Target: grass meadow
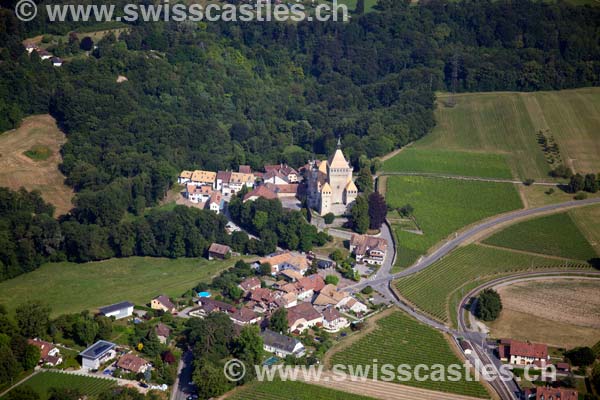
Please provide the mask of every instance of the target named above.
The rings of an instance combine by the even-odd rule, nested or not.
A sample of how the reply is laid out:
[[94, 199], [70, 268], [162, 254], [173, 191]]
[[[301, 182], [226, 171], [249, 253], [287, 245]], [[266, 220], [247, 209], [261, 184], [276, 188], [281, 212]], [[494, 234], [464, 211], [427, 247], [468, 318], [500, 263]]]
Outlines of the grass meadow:
[[484, 243], [496, 246], [524, 251], [541, 254], [562, 257], [571, 259], [588, 260], [597, 256], [596, 252], [574, 222], [569, 213], [559, 213], [528, 220], [510, 226], [486, 239]]
[[567, 261], [540, 256], [525, 254], [503, 249], [473, 244], [457, 249], [452, 253], [421, 272], [395, 281], [395, 286], [399, 293], [413, 304], [433, 317], [445, 322], [450, 321], [456, 309], [456, 305], [462, 296], [471, 289], [487, 281], [504, 274], [528, 270], [558, 269], [567, 267], [572, 268], [589, 268], [588, 264], [582, 261]]
[[408, 176], [390, 176], [387, 181], [386, 199], [389, 205], [396, 208], [410, 203], [414, 208], [414, 215], [423, 235], [403, 231], [399, 225], [394, 226], [399, 245], [396, 268], [404, 268], [409, 266], [436, 244], [463, 227], [491, 216], [505, 212], [521, 208], [522, 203], [513, 184], [455, 180], [436, 178]]
[[93, 310], [106, 305], [122, 301], [131, 301], [137, 304], [146, 304], [154, 297], [160, 294], [178, 297], [202, 281], [208, 281], [225, 268], [234, 264], [236, 260], [220, 261], [209, 261], [205, 259], [172, 259], [141, 257], [133, 257], [80, 264], [66, 262], [46, 264], [34, 271], [0, 283], [0, 303], [12, 310], [27, 300], [40, 300], [51, 306], [53, 317], [65, 313], [75, 313], [86, 309]]
[[[379, 365], [386, 364], [400, 365], [407, 364], [414, 367], [418, 364], [424, 364], [428, 365], [439, 364], [447, 366], [451, 364], [462, 364], [443, 334], [413, 319], [404, 313], [399, 311], [377, 321], [377, 328], [342, 351], [333, 355], [331, 363], [353, 366], [366, 365], [372, 365], [375, 358]], [[487, 392], [479, 382], [462, 380], [457, 382], [452, 382], [448, 380], [437, 382], [431, 380], [419, 381], [413, 379], [408, 381], [397, 381], [399, 383], [420, 388], [484, 398], [490, 397]]]
[[[579, 172], [600, 172], [600, 160], [597, 156], [600, 152], [600, 88], [584, 88], [579, 89], [548, 92], [522, 93], [506, 92], [456, 94], [456, 105], [452, 107], [446, 106], [449, 94], [438, 94], [438, 106], [435, 112], [437, 126], [431, 133], [384, 164], [384, 170], [398, 170], [426, 172], [440, 172], [489, 177], [491, 173], [502, 173], [495, 170], [497, 161], [493, 157], [501, 157], [505, 159], [514, 178], [550, 179], [547, 172], [551, 169], [535, 136], [539, 130], [548, 130], [558, 143], [563, 161]], [[424, 159], [419, 150], [432, 150], [431, 160]], [[487, 163], [482, 163], [486, 157], [490, 159]]]
[[[31, 388], [40, 395], [40, 400], [48, 400], [48, 390], [52, 388], [67, 388], [78, 389], [84, 394], [93, 398], [107, 391], [116, 386], [115, 381], [104, 379], [73, 375], [55, 372], [46, 371], [37, 374], [22, 384]], [[3, 399], [7, 397], [5, 395]]]

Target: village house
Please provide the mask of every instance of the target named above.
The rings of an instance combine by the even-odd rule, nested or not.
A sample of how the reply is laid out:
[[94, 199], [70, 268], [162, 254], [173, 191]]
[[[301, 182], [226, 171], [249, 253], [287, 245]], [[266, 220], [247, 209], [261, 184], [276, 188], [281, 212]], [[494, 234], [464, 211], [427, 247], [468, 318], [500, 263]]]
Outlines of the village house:
[[225, 209], [224, 208], [225, 203], [223, 199], [223, 195], [219, 192], [218, 191], [214, 191], [209, 198], [208, 207], [209, 210], [215, 212], [216, 214], [220, 214], [221, 210]]
[[350, 242], [350, 251], [355, 255], [357, 262], [361, 263], [364, 262], [371, 265], [382, 265], [384, 261], [387, 250], [388, 243], [385, 239], [364, 235], [352, 234]]
[[117, 367], [123, 370], [139, 374], [139, 373], [143, 373], [150, 367], [150, 363], [142, 358], [130, 353], [124, 355], [119, 359], [117, 363]]
[[115, 344], [104, 340], [100, 340], [78, 354], [82, 357], [82, 368], [89, 370], [96, 370], [103, 364], [115, 358], [116, 357]]
[[525, 389], [524, 394], [524, 399], [529, 400], [579, 400], [578, 391], [574, 389], [568, 388], [537, 387], [533, 388]]
[[285, 269], [292, 269], [304, 275], [310, 267], [310, 263], [304, 255], [287, 251], [282, 251], [262, 258], [253, 264], [253, 268], [257, 268], [262, 264], [267, 263], [271, 265], [272, 275], [275, 275]]
[[186, 185], [186, 190], [184, 193], [184, 197], [188, 199], [191, 202], [196, 204], [200, 203], [204, 203], [208, 202], [213, 194], [213, 190], [212, 186], [197, 186], [191, 183]]
[[216, 177], [216, 186], [215, 184], [216, 189], [222, 192], [223, 192], [223, 189], [224, 185], [228, 185], [231, 178], [232, 171], [218, 171]]
[[214, 312], [221, 312], [229, 314], [236, 312], [236, 308], [230, 304], [220, 301], [207, 298], [203, 298], [198, 301], [198, 307], [192, 309], [187, 313], [191, 316], [203, 318]]
[[253, 188], [256, 180], [254, 174], [247, 174], [247, 173], [220, 171], [219, 173], [219, 177], [217, 180], [217, 188], [221, 187], [220, 188], [223, 195], [228, 197], [237, 193], [244, 187], [251, 189]]
[[291, 198], [296, 197], [298, 193], [299, 184], [280, 184], [276, 185], [271, 183], [265, 183], [264, 186], [266, 188], [274, 193], [275, 193], [276, 197], [280, 199]]
[[304, 332], [305, 330], [318, 325], [322, 325], [323, 321], [323, 317], [310, 303], [302, 302], [295, 306], [287, 309], [287, 316], [289, 332], [298, 334]]
[[255, 312], [263, 313], [274, 310], [280, 307], [277, 300], [284, 295], [280, 292], [276, 292], [265, 288], [258, 288], [248, 293], [247, 299], [250, 301], [247, 305], [249, 308], [253, 308]]
[[263, 182], [266, 183], [270, 183], [276, 185], [284, 185], [289, 183], [289, 182], [286, 176], [281, 174], [276, 170], [270, 170], [263, 175]]
[[289, 268], [291, 269], [285, 269], [281, 271], [280, 276], [284, 278], [287, 282], [296, 282], [302, 279], [303, 275], [294, 269]]
[[296, 306], [297, 304], [298, 299], [297, 294], [292, 292], [293, 293], [286, 293], [282, 296], [277, 298], [276, 300], [276, 304], [280, 307], [288, 308]]
[[350, 296], [347, 292], [339, 291], [336, 286], [331, 284], [326, 284], [320, 291], [318, 295], [313, 302], [313, 305], [318, 306], [328, 306], [330, 305], [338, 308], [345, 304], [349, 297]]
[[41, 60], [48, 60], [52, 58], [53, 56], [52, 54], [47, 51], [43, 49], [36, 49], [36, 51]]
[[301, 357], [305, 354], [306, 350], [303, 344], [299, 340], [267, 329], [265, 329], [261, 334], [263, 341], [263, 347], [266, 352], [273, 353], [279, 357], [284, 358], [290, 355], [297, 358]]
[[117, 320], [130, 317], [133, 313], [134, 308], [134, 304], [130, 302], [122, 302], [99, 308], [99, 314], [108, 317], [113, 317]]
[[178, 309], [176, 307], [166, 295], [160, 295], [151, 300], [151, 304], [150, 305], [153, 310], [158, 310], [169, 313], [176, 314]]
[[295, 169], [291, 167], [286, 164], [280, 164], [278, 165], [264, 165], [265, 174], [265, 178], [264, 179], [267, 183], [266, 175], [272, 172], [276, 172], [278, 175], [283, 177], [285, 183], [297, 183], [299, 180], [299, 173]]
[[277, 198], [277, 194], [266, 187], [266, 186], [262, 185], [255, 188], [244, 196], [243, 201], [244, 203], [248, 201], [254, 201], [260, 198], [264, 198], [268, 200], [272, 200]]
[[298, 300], [312, 299], [313, 295], [321, 290], [325, 286], [325, 282], [321, 276], [317, 274], [314, 274], [309, 276], [304, 277], [297, 282], [296, 285], [298, 288]]
[[166, 344], [171, 333], [171, 329], [165, 324], [161, 322], [157, 324], [155, 328], [155, 332], [161, 344]]
[[234, 312], [234, 313], [230, 315], [230, 319], [236, 324], [242, 326], [259, 323], [261, 319], [260, 316], [251, 309], [246, 307], [242, 307]]
[[58, 348], [51, 343], [36, 338], [34, 339], [28, 339], [28, 344], [38, 347], [40, 351], [40, 355], [39, 364], [46, 365], [54, 367], [62, 363], [62, 357]]
[[211, 260], [218, 259], [223, 260], [229, 257], [231, 253], [231, 249], [229, 246], [216, 243], [212, 243], [208, 250], [208, 259]]
[[61, 58], [57, 57], [53, 57], [52, 56], [51, 61], [54, 67], [61, 67], [63, 64], [63, 60]]
[[215, 184], [216, 176], [216, 172], [210, 171], [199, 170], [195, 170], [192, 174], [190, 179], [190, 183], [197, 186], [209, 186], [214, 188]]
[[194, 172], [185, 170], [181, 172], [178, 178], [178, 184], [182, 185], [185, 184], [186, 184], [191, 181], [191, 178], [193, 173]]
[[252, 174], [252, 170], [250, 166], [248, 165], [239, 165], [238, 170], [239, 173], [248, 174]]
[[257, 277], [250, 277], [248, 278], [247, 278], [238, 285], [239, 288], [243, 290], [244, 294], [245, 295], [246, 295], [250, 292], [261, 287], [261, 282], [259, 278]]
[[344, 300], [337, 304], [337, 308], [343, 311], [349, 311], [353, 312], [358, 315], [366, 313], [368, 311], [368, 307], [364, 304], [354, 298], [350, 296]]
[[330, 332], [336, 332], [349, 326], [349, 322], [347, 318], [343, 317], [337, 309], [333, 306], [329, 306], [322, 312], [323, 320], [323, 328]]
[[509, 339], [502, 339], [498, 347], [499, 356], [502, 361], [506, 361], [515, 365], [527, 365], [545, 362], [549, 361], [548, 348], [545, 344], [530, 343]]

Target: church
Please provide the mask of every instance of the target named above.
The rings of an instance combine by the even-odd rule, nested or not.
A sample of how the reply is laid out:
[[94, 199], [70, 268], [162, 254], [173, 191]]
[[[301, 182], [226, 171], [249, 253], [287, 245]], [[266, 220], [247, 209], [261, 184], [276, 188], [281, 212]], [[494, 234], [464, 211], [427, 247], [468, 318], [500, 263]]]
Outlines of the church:
[[341, 149], [341, 143], [339, 139], [337, 148], [334, 154], [326, 161], [313, 160], [308, 163], [306, 170], [307, 198], [309, 207], [315, 209], [321, 216], [330, 213], [337, 215], [342, 215], [348, 212], [355, 201], [358, 194], [358, 190], [353, 181], [352, 176], [353, 168], [346, 159]]

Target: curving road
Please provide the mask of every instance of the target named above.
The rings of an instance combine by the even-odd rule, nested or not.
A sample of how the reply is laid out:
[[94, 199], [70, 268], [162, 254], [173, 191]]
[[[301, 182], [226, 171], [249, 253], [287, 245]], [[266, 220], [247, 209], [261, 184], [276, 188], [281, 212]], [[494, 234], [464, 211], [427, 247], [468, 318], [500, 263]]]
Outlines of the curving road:
[[[357, 291], [369, 285], [374, 286], [385, 285], [389, 281], [414, 274], [428, 267], [448, 254], [453, 250], [470, 239], [489, 229], [505, 223], [515, 221], [527, 217], [532, 217], [549, 212], [595, 204], [600, 204], [600, 198], [593, 198], [579, 201], [571, 201], [549, 205], [537, 208], [529, 209], [523, 209], [498, 216], [471, 227], [445, 243], [430, 254], [423, 257], [413, 265], [398, 273], [394, 274], [380, 270], [374, 279], [366, 280], [350, 286], [346, 288], [348, 290]], [[395, 259], [395, 247], [393, 256]]]

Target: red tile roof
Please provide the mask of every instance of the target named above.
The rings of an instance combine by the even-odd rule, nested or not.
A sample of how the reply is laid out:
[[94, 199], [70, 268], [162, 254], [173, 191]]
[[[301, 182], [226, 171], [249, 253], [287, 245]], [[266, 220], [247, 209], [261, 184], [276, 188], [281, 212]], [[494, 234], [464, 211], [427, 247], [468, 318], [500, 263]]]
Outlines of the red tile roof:
[[266, 186], [262, 185], [261, 185], [249, 192], [244, 196], [244, 201], [246, 201], [251, 198], [254, 197], [260, 197], [265, 198], [270, 200], [278, 198], [277, 197], [277, 196], [273, 191], [269, 190]]
[[132, 372], [139, 373], [145, 365], [149, 364], [147, 361], [130, 353], [124, 355], [118, 360], [117, 365], [119, 368], [127, 370]]
[[257, 277], [249, 277], [240, 283], [239, 285], [243, 290], [247, 291], [253, 289], [259, 288], [261, 286], [261, 282], [259, 278]]
[[548, 355], [548, 349], [547, 345], [543, 344], [529, 343], [512, 340], [510, 344], [510, 355], [525, 357], [537, 358], [546, 359]]
[[578, 393], [575, 389], [558, 388], [554, 388], [538, 387], [536, 390], [536, 400], [578, 400]]
[[291, 326], [297, 321], [301, 319], [305, 319], [307, 321], [311, 321], [317, 319], [321, 317], [321, 315], [311, 304], [306, 302], [303, 302], [287, 309], [287, 313], [288, 325]]

